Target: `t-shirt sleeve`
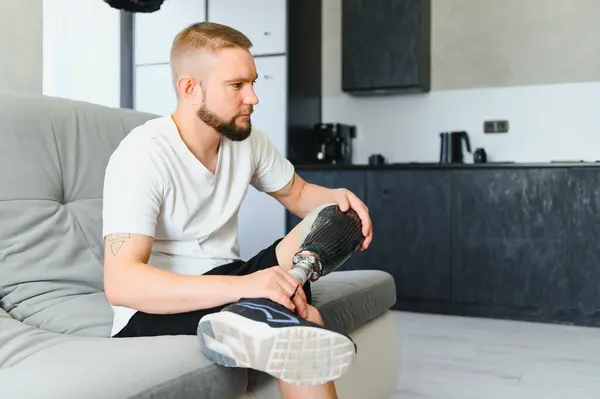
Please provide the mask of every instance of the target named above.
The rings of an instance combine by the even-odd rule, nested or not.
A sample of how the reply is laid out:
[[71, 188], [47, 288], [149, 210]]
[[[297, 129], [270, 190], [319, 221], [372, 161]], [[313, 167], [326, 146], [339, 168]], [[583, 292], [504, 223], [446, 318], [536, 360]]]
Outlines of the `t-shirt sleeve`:
[[103, 237], [109, 234], [120, 233], [140, 234], [154, 237], [157, 220], [163, 196], [164, 188], [158, 169], [152, 161], [152, 155], [147, 145], [127, 145], [122, 145], [112, 154], [105, 171], [103, 195]]
[[251, 183], [258, 191], [267, 192], [267, 193], [277, 191], [286, 185], [292, 178], [295, 170], [292, 164], [273, 144], [265, 133], [259, 130], [255, 130], [252, 134], [252, 150], [255, 157], [255, 168]]

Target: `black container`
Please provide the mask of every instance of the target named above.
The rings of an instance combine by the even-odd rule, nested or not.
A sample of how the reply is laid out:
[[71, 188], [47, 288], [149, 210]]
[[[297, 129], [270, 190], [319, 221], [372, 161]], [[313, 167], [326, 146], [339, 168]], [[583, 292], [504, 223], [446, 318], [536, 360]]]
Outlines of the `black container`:
[[369, 157], [368, 161], [369, 165], [374, 166], [380, 165], [384, 165], [386, 162], [385, 158], [383, 155], [379, 154], [373, 154]]
[[463, 141], [465, 142], [467, 151], [471, 154], [471, 147], [469, 137], [466, 131], [459, 131], [450, 133], [446, 132], [440, 133], [440, 156], [439, 163], [463, 163], [464, 161]]
[[487, 154], [484, 148], [478, 148], [474, 151], [473, 156], [474, 163], [486, 163], [487, 161]]

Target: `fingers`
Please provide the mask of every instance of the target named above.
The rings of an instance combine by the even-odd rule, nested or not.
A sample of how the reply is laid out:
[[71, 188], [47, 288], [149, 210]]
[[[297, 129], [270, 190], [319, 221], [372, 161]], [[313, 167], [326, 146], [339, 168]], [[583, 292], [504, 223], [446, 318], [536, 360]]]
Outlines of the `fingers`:
[[[289, 297], [293, 304], [298, 315], [304, 318], [308, 317], [308, 314], [306, 306], [306, 295], [302, 287], [299, 282], [292, 277], [288, 273], [284, 271], [283, 273], [286, 278], [280, 281], [283, 290], [287, 292], [291, 291]], [[289, 278], [294, 282], [290, 284]]]
[[295, 305], [296, 311], [300, 316], [304, 318], [308, 317], [308, 312], [306, 298], [304, 291], [302, 286], [298, 285], [296, 292], [291, 299]]
[[283, 294], [287, 295], [288, 298], [291, 298], [296, 295], [298, 290], [301, 290], [300, 283], [284, 269], [280, 266], [276, 266], [272, 269], [275, 272], [276, 276], [275, 275], [276, 282], [279, 286], [280, 290]]
[[368, 210], [365, 204], [356, 197], [353, 198], [355, 199], [351, 200], [351, 206], [356, 212], [360, 218], [362, 223], [362, 232], [364, 236], [369, 236], [371, 229], [371, 222]]
[[348, 196], [344, 194], [342, 194], [337, 202], [338, 204], [338, 206], [342, 212], [347, 212], [350, 208], [350, 203], [348, 199]]
[[299, 295], [295, 295], [292, 301], [295, 306], [296, 312], [299, 316], [306, 319], [308, 316], [308, 310], [306, 301]]
[[290, 298], [285, 294], [279, 290], [279, 291], [275, 290], [277, 291], [271, 291], [271, 295], [269, 295], [269, 299], [284, 306], [291, 311], [294, 312], [296, 311], [296, 308], [294, 304]]
[[302, 286], [298, 285], [297, 291], [293, 297], [292, 300], [296, 308], [297, 314], [306, 319], [308, 316], [308, 306], [306, 296]]
[[367, 249], [370, 244], [372, 240], [372, 224], [367, 206], [355, 195], [350, 192], [347, 196], [349, 198], [350, 206], [354, 209], [361, 220], [362, 224], [362, 233], [365, 238], [362, 245], [361, 250]]
[[361, 247], [362, 252], [363, 251], [367, 249], [370, 245], [372, 241], [372, 233], [370, 233], [365, 239]]
[[290, 286], [292, 291], [290, 292], [290, 296], [293, 294], [296, 289], [296, 287], [300, 284], [299, 281], [294, 278], [287, 270], [280, 266], [278, 266], [278, 274], [285, 279]]
[[277, 282], [280, 284], [282, 291], [289, 293], [288, 297], [292, 303], [296, 312], [299, 316], [304, 318], [308, 317], [307, 300], [306, 295], [299, 281], [293, 277], [283, 268], [279, 267], [278, 273], [280, 280]]
[[352, 208], [357, 214], [361, 220], [362, 228], [361, 232], [365, 238], [364, 239], [360, 249], [362, 251], [366, 250], [370, 245], [372, 241], [372, 224], [367, 206], [352, 192], [346, 189], [340, 189], [341, 194], [337, 200], [338, 205], [341, 211], [345, 212]]
[[[301, 317], [305, 319], [308, 317], [308, 305], [306, 302], [306, 296], [298, 292], [297, 292], [292, 299], [293, 304], [296, 308], [296, 313]], [[302, 291], [302, 287], [298, 287], [298, 291]]]
[[297, 291], [295, 295], [299, 295], [301, 296], [303, 301], [306, 302], [307, 302], [307, 298], [303, 288], [301, 285], [298, 285], [298, 287]]
[[280, 290], [290, 298], [293, 296], [297, 288], [298, 284], [291, 284], [287, 279], [279, 278], [277, 282], [280, 287]]

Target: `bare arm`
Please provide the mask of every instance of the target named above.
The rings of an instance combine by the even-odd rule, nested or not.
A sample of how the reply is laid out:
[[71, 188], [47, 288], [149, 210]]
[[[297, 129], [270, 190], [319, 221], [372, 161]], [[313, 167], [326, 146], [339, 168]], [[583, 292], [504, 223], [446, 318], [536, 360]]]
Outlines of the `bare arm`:
[[116, 306], [123, 306], [149, 313], [178, 313], [214, 307], [233, 302], [239, 299], [235, 294], [240, 291], [234, 288], [239, 285], [239, 278], [232, 276], [190, 276], [173, 273], [147, 264], [150, 254], [153, 241], [151, 236], [123, 233], [107, 235], [105, 242], [105, 271], [104, 278], [106, 295], [109, 302]]
[[288, 184], [278, 191], [269, 194], [278, 201], [290, 212], [298, 217], [303, 218], [315, 208], [321, 205], [329, 203], [337, 203], [342, 211], [346, 211], [351, 208], [355, 210], [361, 219], [363, 226], [363, 234], [366, 238], [363, 244], [363, 249], [366, 249], [370, 244], [372, 240], [372, 225], [367, 206], [353, 193], [348, 190], [343, 188], [331, 189], [310, 183], [301, 178], [298, 174], [294, 173], [293, 177]]
[[303, 218], [315, 208], [323, 204], [336, 202], [336, 190], [331, 189], [312, 184], [307, 182], [296, 173], [294, 173], [291, 180], [281, 189], [275, 192], [269, 194], [278, 201], [290, 212], [298, 217]]

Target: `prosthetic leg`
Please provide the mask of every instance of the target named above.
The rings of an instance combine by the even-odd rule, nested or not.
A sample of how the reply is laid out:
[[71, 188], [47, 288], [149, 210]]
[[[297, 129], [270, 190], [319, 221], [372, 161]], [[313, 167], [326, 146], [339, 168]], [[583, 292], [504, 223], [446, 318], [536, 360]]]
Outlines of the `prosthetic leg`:
[[[204, 316], [198, 326], [198, 335], [205, 357], [222, 366], [249, 368], [265, 372], [285, 382], [298, 385], [316, 385], [335, 380], [347, 371], [356, 355], [356, 344], [347, 336], [301, 318], [283, 306], [268, 299], [256, 298], [242, 299], [218, 312]], [[292, 257], [293, 268], [288, 272], [303, 285], [308, 281], [315, 281], [339, 268], [361, 245], [363, 241], [361, 221], [355, 211], [342, 212], [336, 204], [328, 204], [315, 209], [298, 226], [299, 251]]]
[[289, 273], [303, 285], [308, 281], [314, 282], [337, 269], [347, 261], [361, 246], [365, 238], [362, 234], [362, 224], [356, 212], [351, 209], [345, 213], [340, 210], [337, 204], [326, 204], [316, 209], [302, 221], [299, 227], [299, 250], [294, 256], [292, 262], [293, 266]]

